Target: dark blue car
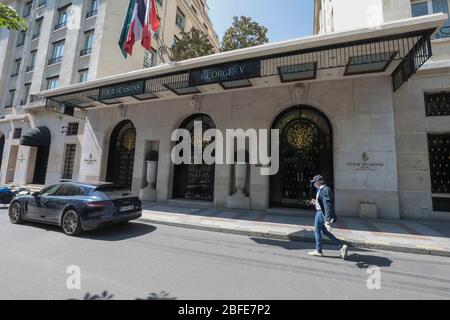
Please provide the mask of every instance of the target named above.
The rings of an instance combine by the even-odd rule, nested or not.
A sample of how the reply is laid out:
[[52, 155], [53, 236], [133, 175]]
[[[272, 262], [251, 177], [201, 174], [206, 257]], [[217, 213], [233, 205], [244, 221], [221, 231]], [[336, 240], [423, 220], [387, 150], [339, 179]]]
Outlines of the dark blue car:
[[82, 183], [62, 183], [49, 186], [38, 192], [28, 195], [17, 196], [10, 204], [9, 213], [10, 220], [14, 224], [20, 223], [24, 220], [39, 222], [61, 226], [64, 232], [69, 235], [77, 235], [86, 230], [93, 230], [105, 225], [116, 223], [127, 222], [141, 217], [142, 213], [141, 201], [121, 186], [115, 184], [105, 183], [94, 184]]

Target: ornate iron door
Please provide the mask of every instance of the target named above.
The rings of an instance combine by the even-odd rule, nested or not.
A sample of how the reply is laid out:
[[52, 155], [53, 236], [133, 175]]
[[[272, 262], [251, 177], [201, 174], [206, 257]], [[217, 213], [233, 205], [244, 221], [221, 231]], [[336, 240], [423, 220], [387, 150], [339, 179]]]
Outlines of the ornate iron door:
[[[179, 198], [199, 200], [212, 201], [214, 197], [214, 187], [215, 165], [201, 164], [194, 164], [194, 143], [198, 143], [201, 144], [203, 150], [209, 144], [202, 141], [204, 131], [214, 128], [214, 124], [208, 116], [202, 115], [196, 115], [185, 121], [181, 128], [188, 130], [191, 134], [192, 141], [191, 142], [192, 147], [191, 151], [192, 153], [191, 164], [182, 164], [175, 167], [174, 182], [174, 197]], [[194, 131], [194, 121], [202, 121], [202, 136], [195, 136]]]
[[109, 157], [107, 175], [107, 180], [111, 182], [117, 183], [131, 190], [132, 186], [134, 162], [136, 139], [136, 130], [132, 122], [126, 120], [119, 124], [112, 133], [110, 144]]
[[287, 206], [291, 206], [305, 208], [309, 207], [309, 203], [314, 194], [309, 181], [312, 177], [317, 174], [319, 161], [318, 156], [318, 131], [314, 124], [302, 119], [296, 119], [287, 125], [283, 134], [283, 139], [281, 147], [282, 159], [283, 181], [283, 198], [282, 203]]
[[119, 149], [119, 169], [117, 182], [120, 184], [125, 186], [131, 190], [134, 165], [134, 161], [136, 138], [136, 131], [134, 127], [128, 129], [123, 133], [120, 144]]
[[332, 140], [331, 127], [326, 117], [318, 111], [310, 107], [304, 106], [300, 107], [294, 107], [288, 110], [278, 117], [272, 128], [279, 130], [280, 136], [280, 169], [278, 173], [270, 178], [270, 206], [276, 206], [309, 209], [314, 209], [311, 205], [311, 199], [315, 198], [315, 189], [310, 182], [311, 178], [318, 174], [322, 174], [326, 179], [329, 186], [333, 186]]

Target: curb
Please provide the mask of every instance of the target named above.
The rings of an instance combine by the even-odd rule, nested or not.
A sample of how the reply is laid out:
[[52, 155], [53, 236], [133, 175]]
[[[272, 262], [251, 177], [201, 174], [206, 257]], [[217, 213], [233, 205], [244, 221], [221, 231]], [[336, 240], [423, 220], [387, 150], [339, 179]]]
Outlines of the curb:
[[[144, 218], [140, 218], [136, 221], [147, 223], [164, 225], [176, 227], [180, 227], [188, 229], [206, 231], [238, 235], [269, 239], [278, 240], [282, 240], [311, 243], [315, 243], [315, 239], [312, 237], [301, 236], [293, 234], [289, 235], [242, 230], [209, 226], [205, 226], [176, 222], [169, 222]], [[342, 240], [351, 247], [369, 249], [415, 254], [437, 256], [450, 257], [450, 251], [431, 249], [399, 246], [395, 245], [381, 244], [366, 242], [360, 242], [352, 240]], [[324, 239], [323, 244], [333, 244], [328, 239]]]

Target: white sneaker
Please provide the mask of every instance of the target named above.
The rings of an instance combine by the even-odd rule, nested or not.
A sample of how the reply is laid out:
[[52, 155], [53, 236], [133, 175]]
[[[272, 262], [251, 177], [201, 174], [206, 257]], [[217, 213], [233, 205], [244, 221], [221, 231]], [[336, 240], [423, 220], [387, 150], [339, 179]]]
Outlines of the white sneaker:
[[344, 244], [340, 250], [341, 258], [345, 260], [347, 256], [348, 248], [348, 246]]
[[323, 253], [317, 251], [317, 250], [313, 250], [315, 251], [308, 252], [309, 255], [319, 257], [323, 257]]

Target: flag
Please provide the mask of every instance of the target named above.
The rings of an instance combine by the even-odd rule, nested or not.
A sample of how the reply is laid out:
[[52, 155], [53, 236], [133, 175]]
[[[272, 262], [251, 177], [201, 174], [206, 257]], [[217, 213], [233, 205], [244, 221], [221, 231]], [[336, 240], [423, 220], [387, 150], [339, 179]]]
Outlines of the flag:
[[155, 1], [156, 0], [147, 0], [147, 5], [146, 16], [143, 31], [142, 39], [141, 43], [144, 48], [148, 50], [151, 50], [151, 40], [153, 36], [157, 31], [159, 29], [160, 25], [156, 10]]
[[160, 26], [156, 11], [155, 0], [130, 0], [127, 12], [123, 26], [121, 36], [119, 41], [119, 45], [125, 58], [126, 58], [128, 54], [132, 55], [135, 42], [141, 40], [141, 45], [149, 51], [151, 48], [151, 38]]
[[126, 44], [133, 17], [134, 8], [136, 3], [136, 0], [130, 0], [127, 11], [124, 21], [119, 41], [118, 43], [124, 57], [127, 58], [127, 53], [125, 50], [125, 44]]

